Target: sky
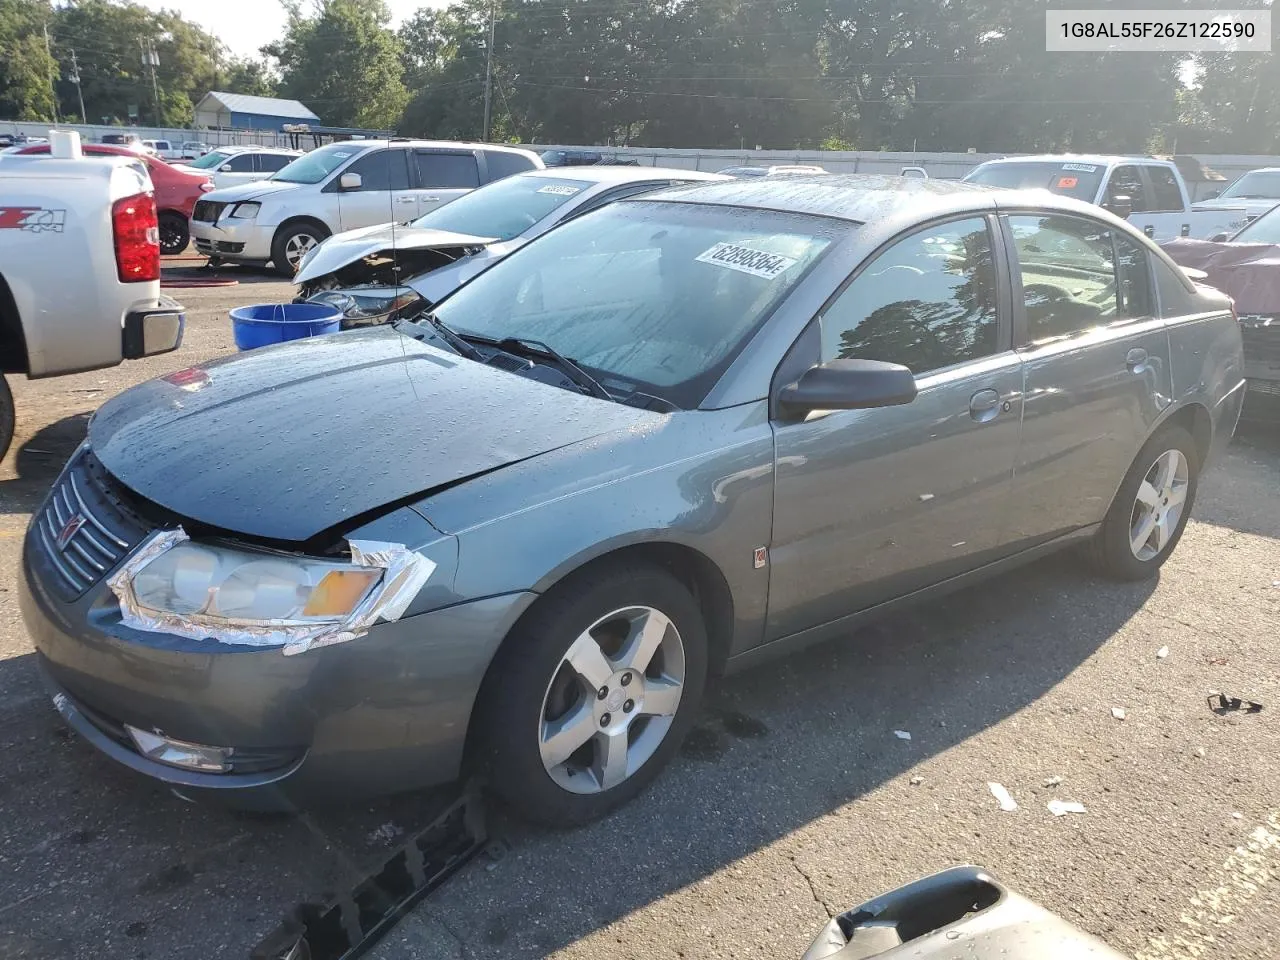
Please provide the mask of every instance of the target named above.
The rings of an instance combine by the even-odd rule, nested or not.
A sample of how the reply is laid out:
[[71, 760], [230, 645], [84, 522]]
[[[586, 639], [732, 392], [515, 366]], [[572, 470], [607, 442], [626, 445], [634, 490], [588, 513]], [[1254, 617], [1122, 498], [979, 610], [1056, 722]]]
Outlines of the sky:
[[[156, 10], [165, 9], [174, 10], [190, 21], [199, 25], [221, 39], [234, 54], [241, 57], [257, 57], [259, 47], [281, 37], [284, 31], [286, 18], [283, 8], [276, 0], [165, 0], [140, 0], [144, 5]], [[442, 7], [447, 5], [447, 0], [387, 0], [395, 25], [412, 15], [420, 6]]]

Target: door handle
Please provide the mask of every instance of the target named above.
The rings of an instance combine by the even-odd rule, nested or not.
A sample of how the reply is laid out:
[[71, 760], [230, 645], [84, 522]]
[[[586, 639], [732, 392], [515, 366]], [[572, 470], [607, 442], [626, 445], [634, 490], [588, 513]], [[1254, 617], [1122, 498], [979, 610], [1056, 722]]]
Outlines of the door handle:
[[426, 196], [421, 198], [422, 201], [427, 202], [439, 202], [441, 197], [435, 196]]
[[416, 203], [417, 199], [411, 195], [406, 197], [400, 197], [396, 198], [396, 202], [401, 203]]
[[988, 388], [980, 390], [971, 396], [969, 407], [971, 418], [978, 422], [987, 422], [995, 418], [1000, 413], [1000, 396], [997, 390]]
[[1127, 367], [1131, 372], [1138, 373], [1144, 372], [1146, 364], [1149, 358], [1148, 352], [1144, 348], [1136, 347], [1126, 353], [1125, 363]]

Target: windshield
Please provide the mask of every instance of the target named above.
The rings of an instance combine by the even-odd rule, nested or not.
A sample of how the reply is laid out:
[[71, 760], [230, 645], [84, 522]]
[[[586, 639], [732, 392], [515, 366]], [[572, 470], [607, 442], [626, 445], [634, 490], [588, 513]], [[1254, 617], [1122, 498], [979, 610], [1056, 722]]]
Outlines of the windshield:
[[189, 162], [187, 165], [193, 168], [206, 169], [213, 168], [220, 165], [235, 154], [222, 151], [212, 151], [197, 159]]
[[498, 340], [514, 336], [541, 340], [585, 368], [617, 397], [637, 391], [652, 394], [685, 409], [696, 407], [746, 342], [829, 245], [852, 225], [818, 218], [764, 211], [659, 202], [623, 201], [575, 219], [521, 248], [440, 303], [435, 313], [461, 334]]
[[506, 241], [517, 237], [594, 184], [589, 182], [562, 178], [516, 176], [501, 180], [466, 194], [412, 222], [413, 227], [437, 229]]
[[1095, 199], [1106, 171], [1104, 165], [1078, 162], [1033, 161], [1029, 162], [998, 162], [981, 165], [963, 178], [965, 182], [994, 187], [1014, 189], [1047, 189], [1056, 194], [1091, 202]]
[[1231, 242], [1250, 243], [1280, 244], [1280, 216], [1276, 215], [1280, 211], [1280, 207], [1276, 207], [1265, 213], [1249, 223], [1231, 238]]
[[1222, 198], [1257, 199], [1280, 199], [1280, 171], [1253, 171], [1242, 176], [1219, 195]]
[[319, 183], [354, 156], [366, 150], [367, 146], [338, 143], [319, 148], [298, 158], [285, 166], [273, 175], [270, 180], [309, 184]]

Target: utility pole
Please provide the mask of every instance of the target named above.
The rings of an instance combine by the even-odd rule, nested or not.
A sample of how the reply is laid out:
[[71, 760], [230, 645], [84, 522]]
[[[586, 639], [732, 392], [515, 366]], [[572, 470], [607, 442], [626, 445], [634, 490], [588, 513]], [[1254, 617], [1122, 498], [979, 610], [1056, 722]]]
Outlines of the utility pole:
[[156, 73], [156, 68], [159, 64], [158, 54], [155, 48], [154, 41], [149, 39], [145, 40], [140, 38], [139, 42], [142, 49], [142, 64], [150, 69], [155, 109], [155, 115], [157, 126], [162, 128], [164, 122], [158, 94], [158, 87]]
[[[60, 118], [58, 104], [58, 99], [55, 76], [56, 66], [56, 61], [49, 74], [49, 81], [52, 99], [53, 109], [55, 124], [60, 123]], [[51, 50], [51, 46], [47, 23], [43, 27], [43, 32], [47, 55], [51, 61], [53, 60]]]
[[489, 28], [486, 49], [486, 70], [484, 104], [483, 136], [482, 140], [486, 142], [490, 140], [491, 127], [492, 78], [493, 54], [495, 35], [496, 0], [490, 0], [489, 13]]
[[76, 50], [71, 48], [72, 70], [71, 81], [76, 85], [81, 115], [83, 123], [87, 124], [87, 117], [84, 104]]

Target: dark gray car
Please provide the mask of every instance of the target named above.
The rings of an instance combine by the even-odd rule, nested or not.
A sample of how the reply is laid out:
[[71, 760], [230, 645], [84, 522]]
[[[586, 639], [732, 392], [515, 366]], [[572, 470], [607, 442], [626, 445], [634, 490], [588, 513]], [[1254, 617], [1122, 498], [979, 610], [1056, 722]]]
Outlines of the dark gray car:
[[1102, 570], [1121, 578], [1151, 577], [1178, 543], [1203, 468], [1234, 431], [1242, 394], [1240, 333], [1224, 296], [1193, 284], [1155, 245], [1111, 215], [1078, 201], [928, 180], [829, 177], [711, 184], [623, 201], [564, 225], [524, 247], [415, 320], [252, 352], [143, 384], [105, 404], [33, 522], [24, 549], [22, 607], [58, 710], [74, 728], [112, 758], [188, 793], [232, 794], [242, 803], [298, 802], [427, 786], [475, 769], [522, 814], [546, 822], [581, 823], [632, 797], [658, 774], [693, 721], [708, 677], [848, 631], [864, 618], [954, 588], [1073, 543], [1089, 543]]

